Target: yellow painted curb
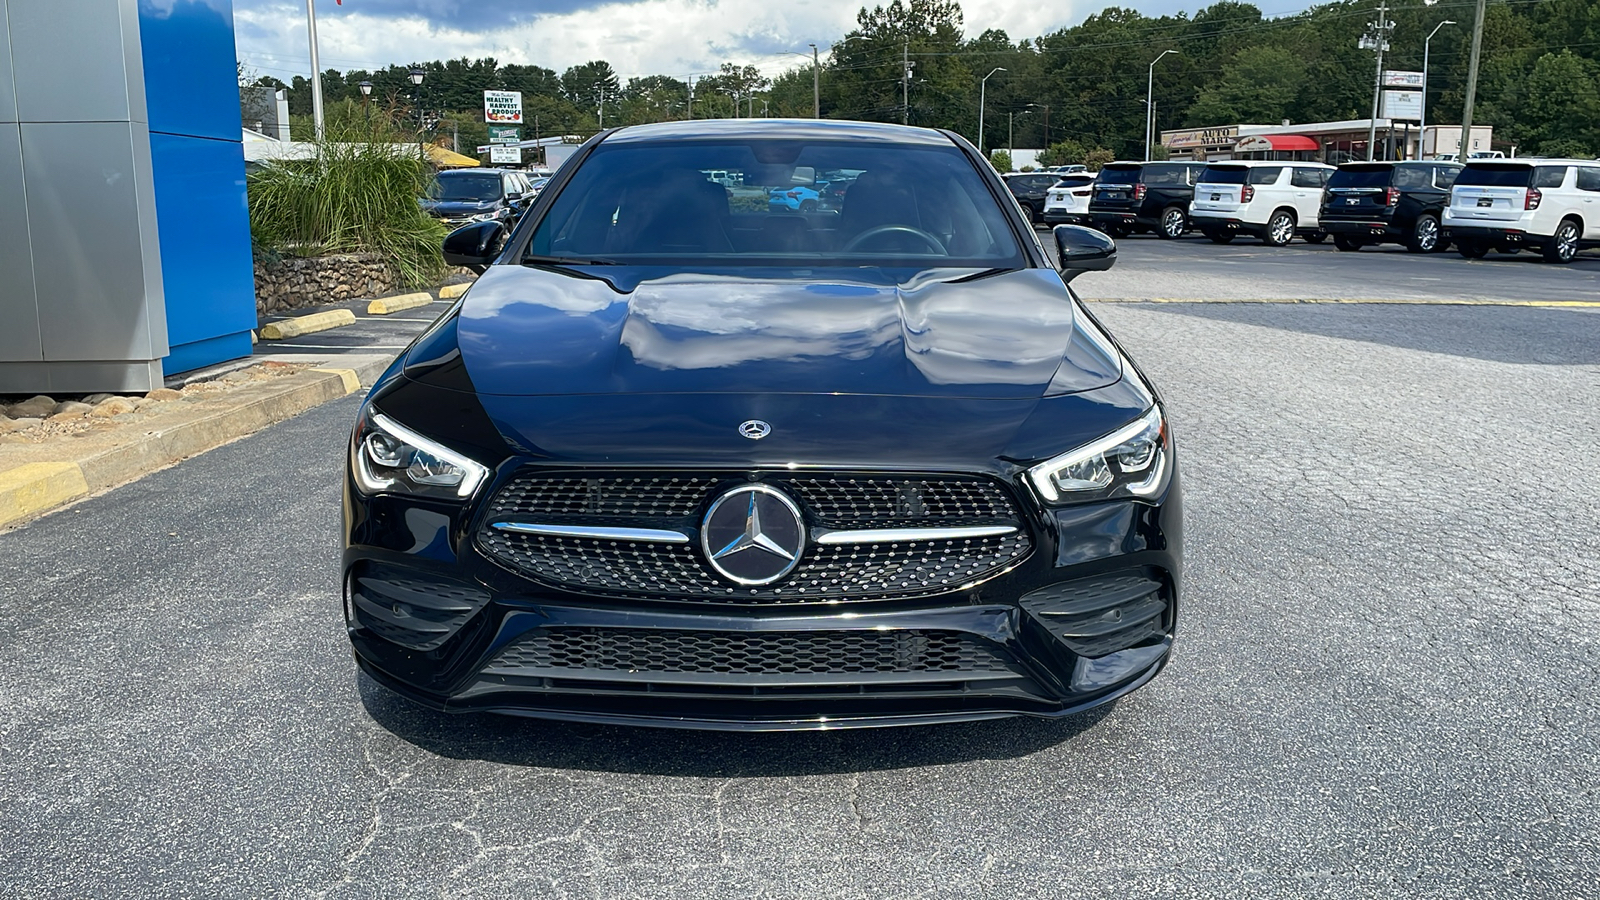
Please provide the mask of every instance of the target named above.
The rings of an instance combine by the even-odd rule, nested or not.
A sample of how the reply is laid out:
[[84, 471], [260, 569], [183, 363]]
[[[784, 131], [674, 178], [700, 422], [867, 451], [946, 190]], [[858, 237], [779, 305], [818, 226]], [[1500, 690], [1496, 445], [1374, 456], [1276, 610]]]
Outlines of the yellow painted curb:
[[0, 473], [0, 527], [32, 516], [88, 494], [89, 489], [79, 464], [67, 462], [51, 462], [26, 464]]
[[306, 334], [354, 324], [356, 320], [353, 312], [345, 309], [337, 309], [282, 320], [265, 325], [260, 332], [260, 338], [264, 340], [275, 340], [296, 337]]
[[1383, 298], [1084, 298], [1087, 303], [1128, 303], [1193, 304], [1331, 304], [1364, 305], [1428, 305], [1563, 308], [1600, 308], [1600, 301], [1515, 300], [1418, 299]]
[[333, 368], [318, 368], [310, 371], [338, 375], [342, 380], [346, 394], [353, 393], [360, 389], [361, 383], [358, 374], [353, 369]]
[[453, 284], [444, 286], [439, 289], [439, 295], [440, 299], [455, 299], [460, 297], [465, 294], [472, 285], [472, 282], [467, 283]]
[[435, 301], [430, 294], [423, 292], [418, 292], [377, 299], [370, 301], [366, 311], [370, 315], [385, 315], [400, 311], [426, 306]]

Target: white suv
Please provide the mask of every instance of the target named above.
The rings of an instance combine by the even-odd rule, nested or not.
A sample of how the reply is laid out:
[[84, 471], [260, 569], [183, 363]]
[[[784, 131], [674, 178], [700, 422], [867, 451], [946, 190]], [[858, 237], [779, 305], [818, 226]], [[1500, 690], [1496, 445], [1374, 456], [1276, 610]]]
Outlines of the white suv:
[[1540, 250], [1547, 261], [1568, 264], [1583, 247], [1600, 246], [1600, 161], [1526, 158], [1518, 159], [1470, 160], [1461, 171], [1452, 189], [1449, 207], [1444, 210], [1443, 227], [1464, 258], [1482, 258], [1492, 247], [1513, 253], [1524, 248]]
[[1281, 246], [1288, 244], [1296, 234], [1317, 243], [1327, 236], [1317, 225], [1324, 186], [1336, 168], [1325, 164], [1287, 161], [1230, 161], [1208, 164], [1197, 180], [1190, 215], [1193, 225], [1216, 243], [1228, 243], [1240, 232], [1257, 236], [1267, 244]]
[[1060, 180], [1048, 190], [1043, 211], [1043, 220], [1047, 225], [1066, 224], [1080, 224], [1087, 221], [1093, 182], [1097, 173], [1080, 172], [1060, 176]]

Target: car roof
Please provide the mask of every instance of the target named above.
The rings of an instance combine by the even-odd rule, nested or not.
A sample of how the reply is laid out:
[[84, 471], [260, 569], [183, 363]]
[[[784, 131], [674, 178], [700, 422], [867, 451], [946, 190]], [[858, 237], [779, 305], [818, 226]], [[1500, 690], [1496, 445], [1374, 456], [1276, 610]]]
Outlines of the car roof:
[[1321, 167], [1330, 169], [1335, 167], [1322, 163], [1311, 161], [1279, 160], [1221, 160], [1207, 163], [1208, 166], [1233, 166], [1248, 167], [1281, 166], [1288, 165]]
[[670, 140], [722, 140], [744, 138], [783, 139], [826, 141], [850, 141], [891, 144], [951, 147], [954, 143], [947, 135], [933, 129], [891, 124], [836, 120], [790, 119], [698, 119], [621, 127], [605, 136], [604, 144], [620, 144]]
[[1465, 166], [1527, 166], [1550, 165], [1593, 165], [1597, 160], [1565, 158], [1518, 157], [1516, 158], [1478, 158], [1467, 160]]

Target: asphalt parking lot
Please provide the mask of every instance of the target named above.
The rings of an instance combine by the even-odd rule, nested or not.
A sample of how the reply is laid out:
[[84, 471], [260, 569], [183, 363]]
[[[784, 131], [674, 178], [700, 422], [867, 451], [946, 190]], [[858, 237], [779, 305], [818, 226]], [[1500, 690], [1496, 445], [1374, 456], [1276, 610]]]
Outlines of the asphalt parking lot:
[[[341, 626], [338, 587], [338, 483], [351, 397], [0, 536], [0, 647], [0, 864], [0, 897], [828, 897], [1600, 897], [1600, 685], [1600, 555], [1592, 548], [1600, 496], [1591, 465], [1600, 397], [1600, 310], [1491, 306], [1106, 303], [1093, 306], [1165, 392], [1186, 466], [1187, 578], [1177, 660], [1161, 677], [1114, 707], [1060, 723], [1022, 720], [873, 732], [723, 735], [448, 717], [411, 707], [356, 674]], [[1129, 238], [1119, 270], [1078, 280], [1091, 297], [1208, 289], [1223, 282], [1326, 295], [1354, 265], [1328, 247], [1281, 250]], [[1470, 274], [1479, 292], [1501, 267], [1539, 292], [1593, 289], [1600, 261], [1563, 268], [1367, 250], [1360, 261], [1386, 272]], [[1243, 265], [1247, 253], [1319, 261], [1297, 277], [1276, 262]], [[1190, 274], [1150, 286], [1150, 273], [1193, 252]]]
[[[1339, 252], [1332, 243], [1310, 244], [1298, 239], [1280, 249], [1244, 236], [1227, 245], [1217, 245], [1202, 236], [1195, 234], [1171, 242], [1146, 234], [1118, 239], [1119, 260], [1112, 272], [1085, 274], [1072, 283], [1081, 295], [1090, 299], [1188, 300], [1365, 300], [1501, 302], [1600, 302], [1600, 251], [1586, 251], [1569, 266], [1545, 264], [1536, 253], [1492, 254], [1481, 260], [1466, 260], [1453, 251], [1415, 255], [1396, 245], [1373, 246], [1353, 253]], [[1049, 233], [1040, 232], [1049, 249], [1052, 245]]]

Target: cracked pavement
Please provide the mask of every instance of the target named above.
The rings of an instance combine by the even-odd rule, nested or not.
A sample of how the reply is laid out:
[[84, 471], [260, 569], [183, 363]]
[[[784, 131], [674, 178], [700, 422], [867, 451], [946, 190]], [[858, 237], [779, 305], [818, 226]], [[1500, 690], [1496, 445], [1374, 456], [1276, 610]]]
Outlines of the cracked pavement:
[[446, 716], [417, 709], [355, 673], [338, 602], [338, 478], [352, 397], [0, 536], [0, 761], [0, 897], [631, 898], [1057, 897], [1120, 894], [1161, 897], [1598, 897], [1600, 554], [1593, 548], [1600, 496], [1591, 462], [1600, 428], [1600, 312], [1507, 308], [1115, 304], [1094, 307], [1165, 392], [1186, 470], [1187, 576], [1177, 660], [1156, 681], [1118, 704], [1062, 723], [1024, 720], [866, 732], [729, 735]]

